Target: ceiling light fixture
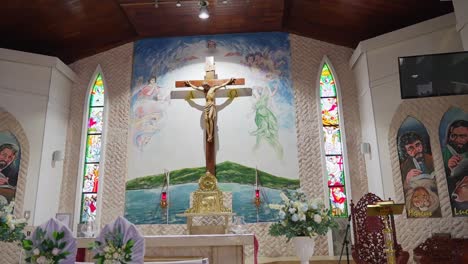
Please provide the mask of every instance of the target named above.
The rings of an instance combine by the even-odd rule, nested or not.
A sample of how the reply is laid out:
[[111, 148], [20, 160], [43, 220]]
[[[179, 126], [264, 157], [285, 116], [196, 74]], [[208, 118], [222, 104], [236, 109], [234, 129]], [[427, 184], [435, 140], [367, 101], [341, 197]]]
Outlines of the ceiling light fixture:
[[177, 1], [176, 6], [177, 7], [181, 7], [182, 5], [180, 1]]
[[199, 17], [199, 18], [204, 19], [210, 18], [209, 17], [209, 15], [208, 8], [207, 8], [209, 4], [207, 1], [203, 0], [201, 0], [199, 3], [200, 8]]
[[154, 7], [156, 8], [160, 7], [159, 6], [158, 0], [155, 0], [154, 3]]

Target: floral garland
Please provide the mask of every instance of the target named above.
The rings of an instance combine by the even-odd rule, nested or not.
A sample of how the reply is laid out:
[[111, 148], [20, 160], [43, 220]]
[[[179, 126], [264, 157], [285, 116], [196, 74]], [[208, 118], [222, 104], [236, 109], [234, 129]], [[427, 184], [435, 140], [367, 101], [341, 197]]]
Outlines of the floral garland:
[[123, 235], [119, 228], [114, 232], [110, 232], [106, 234], [104, 238], [105, 242], [95, 241], [89, 249], [94, 251], [96, 253], [93, 259], [95, 259], [97, 264], [111, 264], [116, 262], [124, 264], [132, 262], [132, 250], [135, 243], [134, 240], [130, 239], [125, 243], [123, 241]]
[[59, 232], [55, 231], [51, 234], [53, 239], [48, 238], [46, 232], [42, 228], [38, 227], [35, 232], [34, 240], [26, 239], [22, 241], [22, 245], [26, 255], [25, 261], [28, 263], [47, 264], [57, 264], [61, 260], [67, 258], [65, 257], [71, 253], [63, 250], [66, 246], [67, 242], [60, 242], [60, 240], [64, 238], [65, 232]]
[[16, 219], [13, 213], [14, 201], [12, 201], [7, 205], [0, 202], [0, 241], [8, 242], [12, 242], [24, 240], [25, 236], [23, 230], [27, 223], [25, 219]]
[[286, 236], [289, 240], [294, 237], [301, 236], [306, 236], [313, 237], [319, 235], [324, 235], [328, 232], [329, 228], [336, 228], [337, 224], [330, 215], [329, 209], [327, 209], [322, 201], [315, 199], [308, 201], [306, 196], [302, 191], [298, 190], [294, 192], [282, 193], [280, 195], [283, 201], [283, 204], [269, 204], [270, 209], [279, 210], [279, 222], [271, 225], [268, 233], [273, 236]]

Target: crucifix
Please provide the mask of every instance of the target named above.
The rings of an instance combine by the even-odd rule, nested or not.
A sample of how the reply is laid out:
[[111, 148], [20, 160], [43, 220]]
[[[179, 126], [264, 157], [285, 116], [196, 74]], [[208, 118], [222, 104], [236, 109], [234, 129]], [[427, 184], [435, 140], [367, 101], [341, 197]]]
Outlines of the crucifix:
[[[214, 57], [207, 57], [205, 64], [205, 72], [206, 72], [204, 80], [176, 81], [175, 86], [177, 88], [184, 88], [189, 87], [195, 90], [175, 91], [171, 91], [171, 99], [180, 99], [205, 98], [206, 102], [204, 109], [204, 117], [205, 131], [204, 135], [205, 139], [205, 148], [206, 168], [212, 175], [216, 175], [215, 166], [216, 162], [215, 155], [215, 144], [216, 122], [216, 106], [215, 102], [216, 96], [221, 97], [228, 97], [232, 98], [240, 96], [248, 96], [252, 94], [252, 90], [249, 88], [235, 89], [227, 89], [225, 85], [245, 85], [245, 78], [217, 79], [215, 68]], [[218, 90], [223, 87], [226, 89]]]

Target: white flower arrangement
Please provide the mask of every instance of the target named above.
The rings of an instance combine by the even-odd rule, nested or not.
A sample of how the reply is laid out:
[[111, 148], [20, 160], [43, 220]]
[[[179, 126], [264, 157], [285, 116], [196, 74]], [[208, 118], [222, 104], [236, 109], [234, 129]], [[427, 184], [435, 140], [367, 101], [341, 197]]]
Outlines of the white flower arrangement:
[[71, 254], [70, 252], [65, 250], [67, 243], [64, 232], [60, 232], [54, 231], [51, 238], [47, 236], [47, 232], [40, 227], [37, 227], [34, 236], [30, 239], [24, 239], [22, 242], [22, 246], [25, 251], [26, 256], [25, 260], [27, 263], [48, 264], [56, 264], [65, 259]]
[[0, 241], [9, 242], [13, 242], [17, 241], [19, 242], [25, 238], [25, 235], [23, 234], [23, 230], [27, 223], [25, 219], [16, 219], [13, 213], [15, 203], [12, 200], [8, 205], [0, 202]]
[[298, 190], [287, 194], [281, 192], [280, 196], [284, 202], [281, 204], [269, 204], [270, 208], [278, 211], [279, 222], [271, 225], [268, 233], [273, 236], [285, 236], [289, 239], [299, 236], [307, 236], [312, 237], [326, 234], [329, 228], [336, 228], [337, 224], [330, 215], [329, 210], [321, 200], [316, 199], [308, 200], [305, 194], [302, 191]]
[[98, 264], [128, 263], [132, 263], [132, 252], [135, 241], [131, 239], [124, 243], [123, 239], [123, 235], [119, 228], [113, 232], [105, 234], [105, 243], [98, 242], [100, 241], [95, 241], [90, 248], [92, 250], [96, 253], [94, 258]]

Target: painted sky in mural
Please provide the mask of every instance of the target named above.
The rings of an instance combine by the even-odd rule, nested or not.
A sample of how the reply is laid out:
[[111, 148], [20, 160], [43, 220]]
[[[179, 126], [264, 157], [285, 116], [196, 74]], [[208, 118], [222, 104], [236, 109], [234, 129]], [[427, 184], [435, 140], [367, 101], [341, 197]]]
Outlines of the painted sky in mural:
[[[194, 105], [204, 106], [204, 99], [193, 99], [192, 104], [182, 99], [170, 99], [170, 93], [174, 88], [175, 81], [203, 79], [205, 58], [214, 55], [218, 79], [246, 78], [245, 87], [252, 88], [253, 96], [237, 98], [218, 112], [217, 163], [228, 161], [236, 162], [245, 166], [256, 167], [274, 175], [297, 179], [298, 174], [297, 148], [295, 122], [295, 112], [290, 71], [290, 55], [288, 34], [280, 33], [258, 33], [256, 34], [245, 34], [148, 39], [135, 42], [131, 106], [131, 135], [129, 153], [129, 179], [161, 173], [165, 169], [171, 170], [204, 166], [203, 123], [201, 108]], [[221, 106], [227, 99], [218, 97], [216, 104]]]

